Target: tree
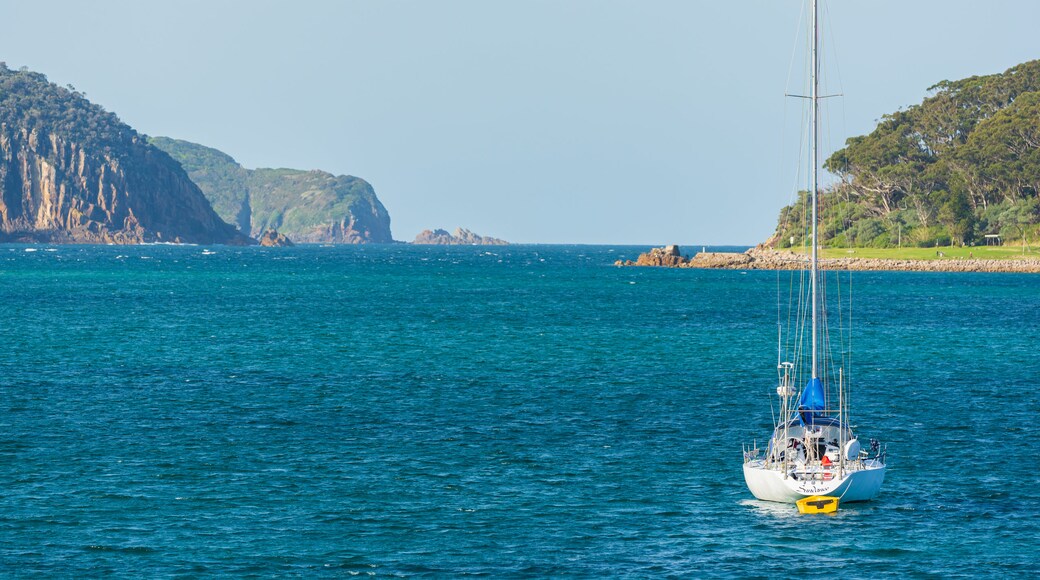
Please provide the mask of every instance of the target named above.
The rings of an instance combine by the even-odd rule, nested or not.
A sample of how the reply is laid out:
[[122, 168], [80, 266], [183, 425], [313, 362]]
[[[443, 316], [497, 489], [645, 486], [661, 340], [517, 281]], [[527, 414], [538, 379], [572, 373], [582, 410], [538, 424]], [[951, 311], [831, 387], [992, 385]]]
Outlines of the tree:
[[950, 192], [941, 192], [935, 192], [937, 198], [943, 199], [937, 213], [937, 219], [945, 226], [951, 237], [952, 242], [966, 244], [972, 240], [975, 222], [975, 217], [966, 194], [962, 191]]

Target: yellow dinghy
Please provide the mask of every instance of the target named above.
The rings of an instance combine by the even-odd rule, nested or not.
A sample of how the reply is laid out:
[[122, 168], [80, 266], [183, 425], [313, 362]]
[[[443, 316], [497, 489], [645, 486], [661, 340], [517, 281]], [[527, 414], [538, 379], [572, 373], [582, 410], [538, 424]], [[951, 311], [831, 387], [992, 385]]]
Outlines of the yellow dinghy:
[[838, 510], [839, 502], [839, 498], [831, 496], [810, 496], [797, 501], [796, 502], [799, 512], [804, 514], [833, 513]]

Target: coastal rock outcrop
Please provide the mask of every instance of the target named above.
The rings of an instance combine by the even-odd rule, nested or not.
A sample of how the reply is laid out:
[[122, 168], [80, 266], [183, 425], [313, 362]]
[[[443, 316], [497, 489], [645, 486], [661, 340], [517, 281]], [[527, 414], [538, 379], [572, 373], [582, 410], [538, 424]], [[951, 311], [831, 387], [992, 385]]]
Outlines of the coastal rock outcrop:
[[659, 248], [653, 248], [648, 252], [639, 255], [636, 261], [629, 260], [625, 261], [617, 260], [614, 265], [623, 266], [639, 266], [662, 267], [686, 267], [689, 262], [688, 258], [682, 256], [679, 246], [675, 245], [671, 245]]
[[463, 228], [456, 228], [455, 233], [450, 233], [443, 229], [425, 230], [418, 234], [412, 243], [420, 245], [508, 245], [508, 242], [500, 239], [487, 236], [481, 236]]
[[236, 225], [243, 232], [256, 237], [270, 229], [276, 229], [295, 243], [328, 243], [337, 244], [392, 243], [389, 214], [377, 197], [371, 185], [362, 179], [347, 175], [337, 175], [317, 170], [307, 171], [291, 169], [245, 169], [226, 153], [194, 143], [156, 136], [149, 141], [168, 153], [181, 164], [224, 219]]
[[258, 239], [261, 246], [270, 247], [291, 247], [296, 245], [284, 235], [272, 229], [265, 232]]
[[0, 241], [67, 243], [105, 243], [128, 244], [148, 242], [247, 244], [256, 242], [223, 221], [177, 162], [155, 147], [111, 113], [91, 103], [74, 89], [58, 87], [43, 75], [25, 70], [13, 71], [0, 64]]

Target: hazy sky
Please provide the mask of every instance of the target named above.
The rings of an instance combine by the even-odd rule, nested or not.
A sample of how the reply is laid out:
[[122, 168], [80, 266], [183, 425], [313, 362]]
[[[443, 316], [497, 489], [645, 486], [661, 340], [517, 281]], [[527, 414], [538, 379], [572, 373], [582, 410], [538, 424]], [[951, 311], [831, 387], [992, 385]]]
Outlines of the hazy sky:
[[[461, 226], [516, 242], [750, 244], [766, 238], [796, 185], [799, 103], [782, 95], [800, 90], [802, 68], [798, 55], [787, 83], [803, 0], [471, 0], [249, 0], [0, 1], [0, 58], [13, 68], [28, 66], [62, 85], [70, 83], [141, 132], [190, 140], [221, 149], [248, 167], [289, 167], [355, 175], [370, 181], [391, 215], [394, 238], [408, 241], [424, 228]], [[1040, 56], [1036, 30], [1040, 9], [1037, 0], [830, 0], [825, 3], [832, 37], [829, 85], [846, 96], [831, 102], [826, 145], [830, 152], [849, 136], [868, 132], [881, 115], [918, 102], [936, 81], [997, 72]]]

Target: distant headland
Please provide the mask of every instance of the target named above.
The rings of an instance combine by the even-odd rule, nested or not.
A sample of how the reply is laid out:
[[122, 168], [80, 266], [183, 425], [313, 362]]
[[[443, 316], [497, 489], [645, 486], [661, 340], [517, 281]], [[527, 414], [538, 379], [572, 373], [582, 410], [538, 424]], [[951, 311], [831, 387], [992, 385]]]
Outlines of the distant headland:
[[198, 144], [164, 137], [149, 138], [149, 143], [164, 151], [183, 166], [189, 177], [198, 185], [220, 217], [251, 237], [257, 238], [267, 231], [273, 229], [295, 243], [351, 244], [368, 243], [391, 243], [390, 217], [369, 183], [357, 177], [346, 175], [335, 175], [321, 170], [271, 169], [246, 169], [224, 152]]
[[358, 177], [289, 169], [245, 169], [223, 152], [196, 144], [160, 137], [148, 139], [70, 86], [62, 87], [48, 81], [45, 75], [25, 69], [13, 70], [0, 62], [0, 242], [129, 244], [162, 242], [171, 243], [253, 245], [267, 230], [276, 230], [285, 239], [268, 238], [265, 243], [392, 243], [389, 215], [368, 183]]

